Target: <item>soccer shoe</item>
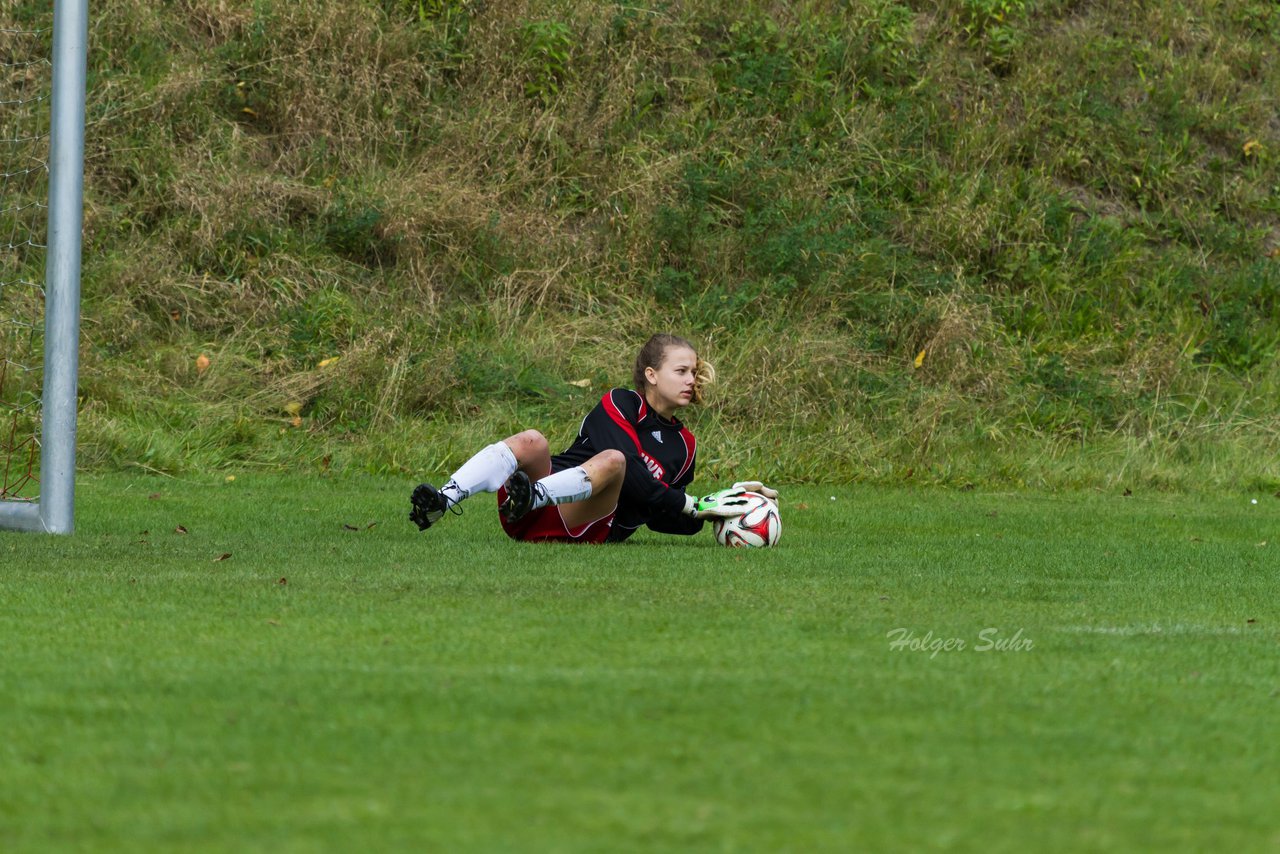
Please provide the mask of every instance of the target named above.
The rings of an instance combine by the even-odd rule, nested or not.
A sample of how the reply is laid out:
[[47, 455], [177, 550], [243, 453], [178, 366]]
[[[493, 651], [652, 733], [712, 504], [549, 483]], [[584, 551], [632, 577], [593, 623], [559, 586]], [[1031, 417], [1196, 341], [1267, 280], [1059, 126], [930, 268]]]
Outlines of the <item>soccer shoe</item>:
[[514, 523], [531, 511], [534, 500], [534, 487], [527, 474], [517, 469], [505, 483], [506, 497], [499, 508], [500, 514], [509, 523]]
[[417, 525], [420, 530], [425, 530], [440, 519], [449, 508], [449, 500], [431, 484], [424, 483], [416, 487], [411, 496], [412, 507], [409, 519]]

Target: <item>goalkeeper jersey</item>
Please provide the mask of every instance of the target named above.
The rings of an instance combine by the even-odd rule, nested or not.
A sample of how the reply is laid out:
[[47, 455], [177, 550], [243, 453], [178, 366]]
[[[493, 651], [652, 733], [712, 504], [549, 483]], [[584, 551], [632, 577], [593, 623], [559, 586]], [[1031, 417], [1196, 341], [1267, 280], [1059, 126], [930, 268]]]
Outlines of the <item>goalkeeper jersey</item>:
[[687, 496], [684, 489], [694, 478], [696, 439], [677, 419], [667, 419], [653, 412], [639, 393], [626, 389], [614, 389], [607, 393], [584, 419], [576, 439], [568, 449], [552, 458], [552, 472], [580, 465], [603, 450], [616, 449], [626, 456], [626, 472], [609, 541], [624, 540], [643, 524], [662, 533], [693, 534], [702, 529], [703, 522], [683, 514]]

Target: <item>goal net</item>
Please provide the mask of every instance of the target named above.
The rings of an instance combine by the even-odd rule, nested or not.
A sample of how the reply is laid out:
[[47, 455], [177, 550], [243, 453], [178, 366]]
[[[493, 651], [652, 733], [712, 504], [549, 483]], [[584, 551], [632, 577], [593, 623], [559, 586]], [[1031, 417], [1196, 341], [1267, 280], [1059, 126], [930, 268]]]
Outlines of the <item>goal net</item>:
[[75, 432], [85, 62], [87, 16], [85, 0], [58, 0], [53, 5], [37, 0], [0, 0], [0, 528], [68, 533], [72, 528]]

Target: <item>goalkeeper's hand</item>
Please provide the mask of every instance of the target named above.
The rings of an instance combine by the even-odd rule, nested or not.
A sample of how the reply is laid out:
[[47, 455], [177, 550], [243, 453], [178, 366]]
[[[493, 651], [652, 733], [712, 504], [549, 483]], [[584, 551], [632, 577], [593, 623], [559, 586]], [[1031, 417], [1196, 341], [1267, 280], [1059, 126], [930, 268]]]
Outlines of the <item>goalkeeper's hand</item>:
[[731, 518], [743, 515], [747, 508], [748, 502], [742, 489], [728, 488], [702, 497], [696, 500], [687, 495], [686, 514], [698, 519]]
[[759, 481], [742, 481], [733, 484], [732, 489], [737, 490], [753, 492], [760, 494], [773, 501], [777, 501], [779, 497], [778, 491], [765, 485]]

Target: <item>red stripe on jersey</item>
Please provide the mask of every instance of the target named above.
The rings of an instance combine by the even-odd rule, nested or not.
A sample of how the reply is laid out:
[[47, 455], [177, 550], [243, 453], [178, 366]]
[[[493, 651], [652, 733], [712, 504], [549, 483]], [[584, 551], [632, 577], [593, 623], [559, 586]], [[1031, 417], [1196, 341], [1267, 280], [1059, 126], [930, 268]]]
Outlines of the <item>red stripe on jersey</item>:
[[689, 469], [693, 462], [696, 451], [696, 439], [692, 433], [686, 428], [682, 426], [680, 430], [680, 435], [685, 444], [686, 452], [686, 460], [683, 466], [672, 482], [678, 482]]
[[637, 419], [637, 424], [647, 416], [647, 403], [644, 397], [638, 392], [634, 392], [639, 399], [639, 405]]
[[613, 421], [630, 436], [636, 447], [638, 453], [645, 454], [635, 428], [626, 418], [614, 402], [611, 390], [602, 399], [602, 403], [606, 412]]

